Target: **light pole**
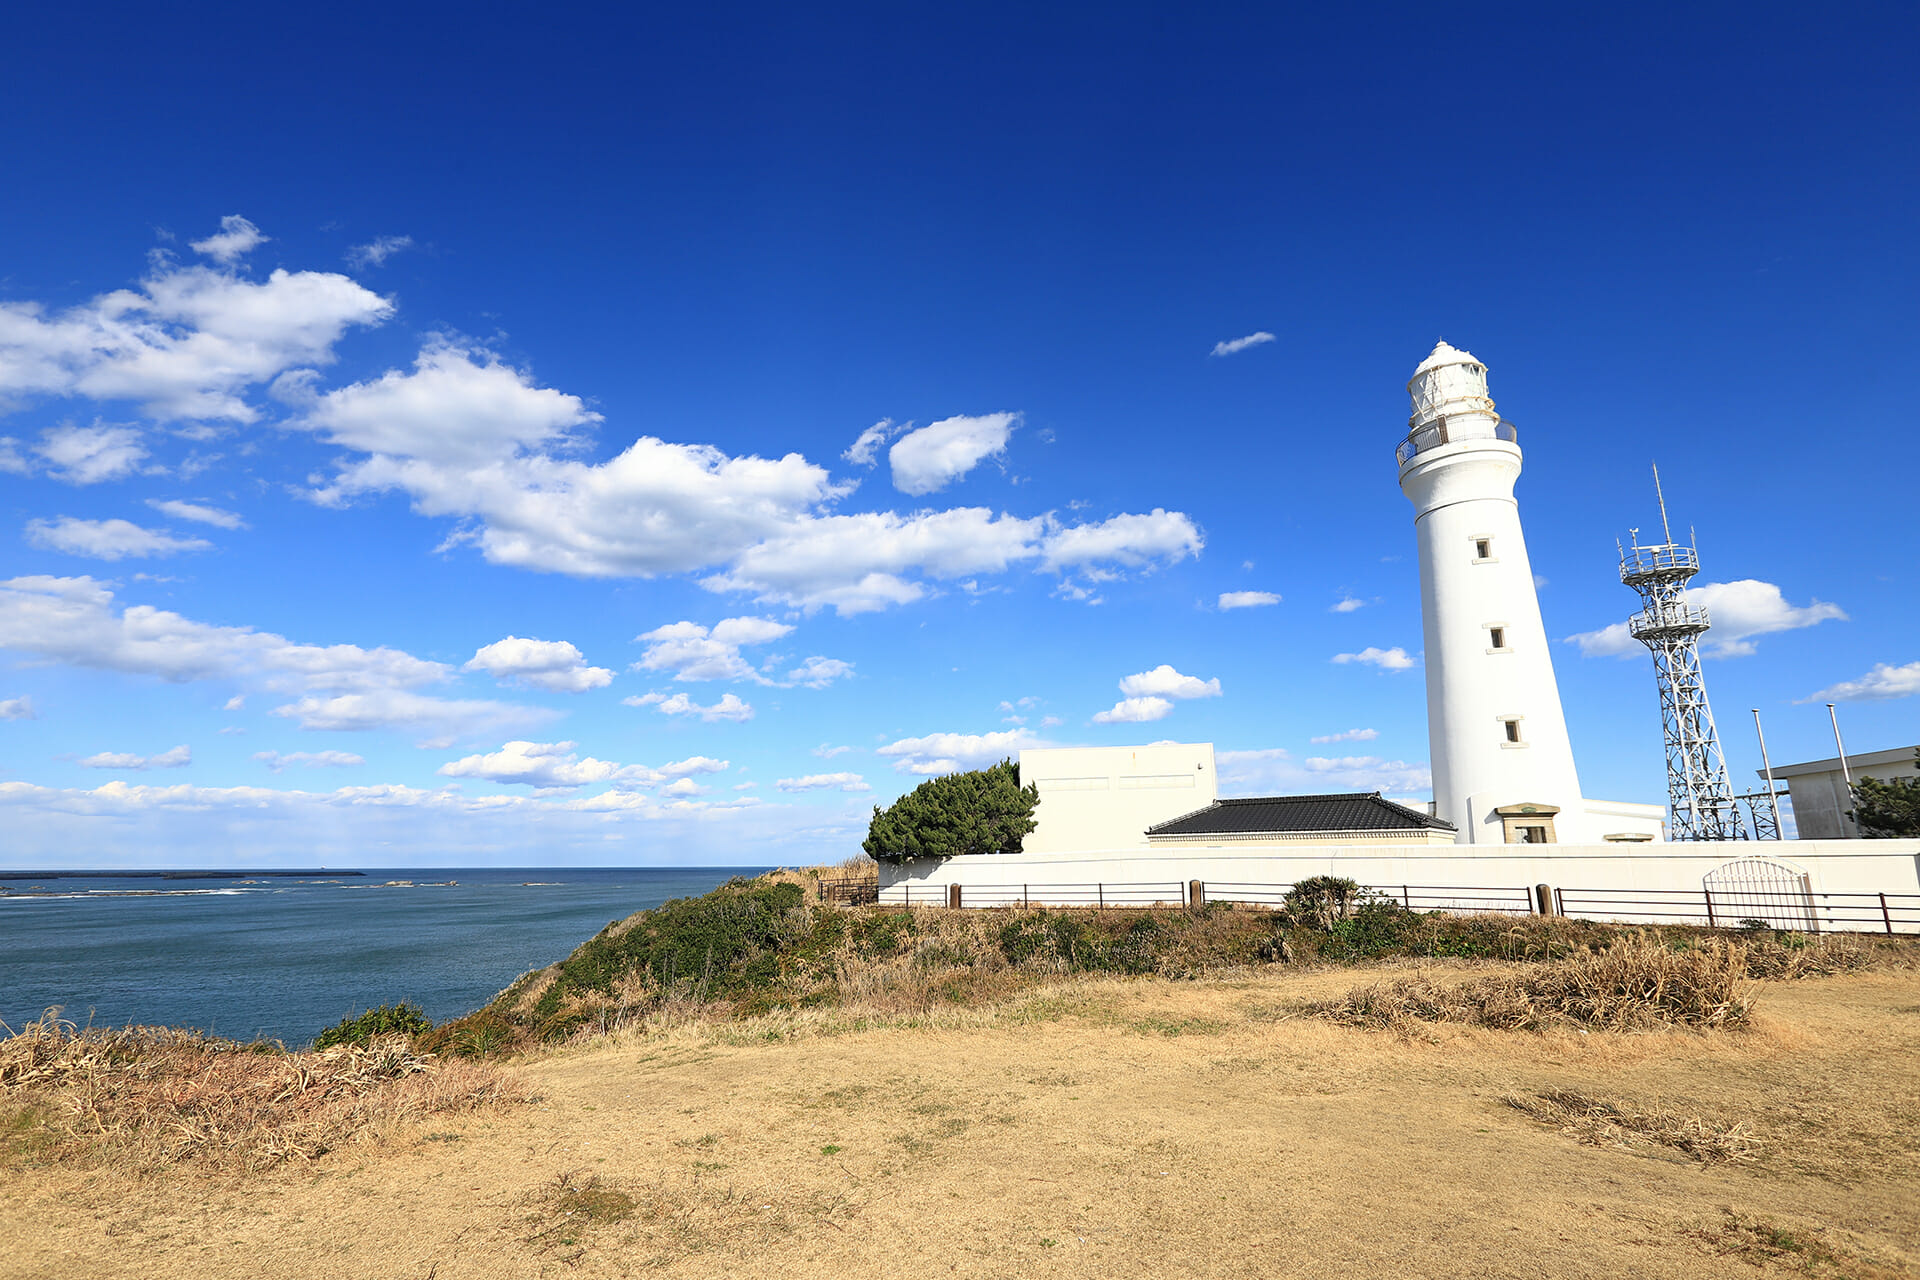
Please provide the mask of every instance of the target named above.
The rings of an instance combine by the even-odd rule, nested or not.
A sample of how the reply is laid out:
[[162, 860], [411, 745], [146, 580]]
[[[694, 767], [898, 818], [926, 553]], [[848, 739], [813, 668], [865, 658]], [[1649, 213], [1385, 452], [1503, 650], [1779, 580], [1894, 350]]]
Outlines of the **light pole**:
[[[1850, 770], [1837, 721], [1834, 702], [1825, 704], [1829, 712], [1838, 751], [1849, 807], [1854, 803], [1851, 780]], [[1858, 822], [1852, 815], [1852, 808], [1842, 810], [1844, 819], [1852, 825], [1853, 833], [1852, 838], [1858, 838]]]

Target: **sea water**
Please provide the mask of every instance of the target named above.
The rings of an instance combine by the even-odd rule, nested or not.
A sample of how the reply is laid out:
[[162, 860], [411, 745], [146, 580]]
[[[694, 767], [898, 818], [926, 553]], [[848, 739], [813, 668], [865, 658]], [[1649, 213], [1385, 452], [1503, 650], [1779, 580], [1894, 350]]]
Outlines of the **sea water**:
[[0, 1019], [16, 1031], [54, 1004], [82, 1025], [160, 1024], [191, 1027], [235, 1038], [270, 1037], [301, 1046], [329, 1024], [381, 1004], [410, 999], [436, 1022], [473, 1011], [523, 973], [555, 962], [613, 920], [674, 898], [698, 895], [754, 868], [618, 869], [414, 869], [282, 875], [152, 873], [136, 877], [62, 873], [58, 879], [0, 872]]

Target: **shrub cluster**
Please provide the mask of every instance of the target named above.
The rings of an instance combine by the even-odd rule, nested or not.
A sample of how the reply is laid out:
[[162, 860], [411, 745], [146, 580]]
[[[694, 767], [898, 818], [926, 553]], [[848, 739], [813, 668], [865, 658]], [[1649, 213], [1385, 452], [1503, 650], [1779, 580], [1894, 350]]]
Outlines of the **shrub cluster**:
[[316, 1051], [342, 1046], [366, 1047], [377, 1037], [396, 1035], [417, 1036], [431, 1029], [432, 1023], [417, 1005], [403, 1001], [392, 1005], [384, 1004], [326, 1028], [315, 1039], [313, 1047]]
[[[1626, 939], [1685, 953], [1711, 932], [1681, 926], [1641, 929], [1562, 918], [1422, 913], [1333, 877], [1303, 883], [1280, 911], [1215, 902], [1199, 908], [1000, 908], [954, 912], [939, 908], [845, 907], [815, 902], [791, 879], [738, 879], [704, 896], [671, 902], [610, 925], [559, 964], [521, 978], [485, 1008], [432, 1029], [414, 1041], [421, 1051], [478, 1057], [566, 1039], [672, 1009], [699, 1016], [741, 1017], [783, 1008], [849, 1005], [901, 1013], [997, 998], [1050, 976], [1072, 974], [1155, 974], [1172, 979], [1274, 963], [1349, 963], [1393, 957], [1450, 957], [1518, 961], [1590, 961]], [[1872, 962], [1879, 953], [1871, 942], [1800, 944], [1794, 935], [1744, 938], [1745, 961], [1753, 977], [1839, 971]], [[1509, 1019], [1499, 993], [1489, 993], [1485, 1021], [1532, 1026], [1542, 997], [1528, 995]], [[1418, 1005], [1423, 996], [1408, 990], [1393, 998]]]

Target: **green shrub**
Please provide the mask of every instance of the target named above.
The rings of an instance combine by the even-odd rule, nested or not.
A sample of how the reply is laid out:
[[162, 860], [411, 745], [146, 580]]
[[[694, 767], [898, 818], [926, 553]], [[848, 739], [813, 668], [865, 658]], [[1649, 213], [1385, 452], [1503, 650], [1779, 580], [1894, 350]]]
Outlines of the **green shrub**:
[[570, 995], [594, 992], [612, 996], [616, 982], [641, 977], [659, 995], [690, 998], [698, 1002], [724, 999], [769, 985], [779, 974], [782, 949], [798, 931], [791, 917], [802, 904], [804, 893], [795, 883], [765, 883], [738, 878], [702, 897], [673, 900], [637, 917], [625, 931], [603, 930], [561, 963], [554, 981], [533, 1008], [536, 1016], [550, 1020]]
[[314, 1042], [314, 1049], [319, 1050], [342, 1046], [366, 1046], [376, 1037], [394, 1034], [402, 1034], [410, 1037], [419, 1036], [431, 1030], [432, 1024], [419, 1007], [409, 1001], [367, 1009], [359, 1016], [346, 1018], [322, 1031]]
[[1362, 892], [1361, 885], [1349, 878], [1322, 875], [1306, 878], [1296, 883], [1283, 900], [1283, 908], [1302, 924], [1325, 930], [1346, 919]]

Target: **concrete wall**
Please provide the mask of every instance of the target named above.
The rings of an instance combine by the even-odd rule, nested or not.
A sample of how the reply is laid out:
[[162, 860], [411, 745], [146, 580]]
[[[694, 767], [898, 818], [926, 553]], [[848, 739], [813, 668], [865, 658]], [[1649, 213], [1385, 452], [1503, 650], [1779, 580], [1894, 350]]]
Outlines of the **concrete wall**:
[[[1776, 785], [1783, 784], [1790, 794], [1797, 835], [1802, 840], [1848, 838], [1855, 834], [1852, 822], [1843, 816], [1854, 807], [1837, 757], [1831, 759], [1784, 766], [1774, 770]], [[1848, 767], [1855, 782], [1865, 777], [1886, 780], [1916, 776], [1915, 747], [1904, 748], [1848, 756]]]
[[1060, 852], [1071, 849], [1147, 849], [1146, 828], [1212, 804], [1218, 795], [1213, 748], [1211, 743], [1096, 748], [1030, 749], [1020, 752], [1021, 784], [1037, 784], [1040, 801], [1035, 813], [1037, 827], [1023, 842], [1026, 855]]
[[1603, 840], [1613, 836], [1636, 834], [1649, 836], [1654, 841], [1666, 840], [1665, 805], [1585, 799], [1583, 804], [1595, 837]]
[[1770, 842], [1676, 842], [1650, 846], [1613, 844], [1540, 846], [1547, 854], [1521, 853], [1537, 846], [1297, 845], [1253, 846], [1237, 844], [1198, 848], [1030, 853], [880, 865], [881, 901], [901, 902], [910, 885], [914, 901], [934, 900], [946, 885], [1026, 888], [1030, 902], [1087, 902], [1081, 891], [1047, 894], [1047, 887], [1160, 883], [1169, 886], [1167, 901], [1179, 901], [1177, 886], [1196, 879], [1211, 884], [1288, 885], [1312, 875], [1343, 875], [1366, 885], [1456, 888], [1518, 888], [1543, 883], [1570, 890], [1671, 890], [1699, 893], [1705, 873], [1738, 858], [1767, 857], [1806, 871], [1815, 894], [1920, 894], [1920, 840]]

